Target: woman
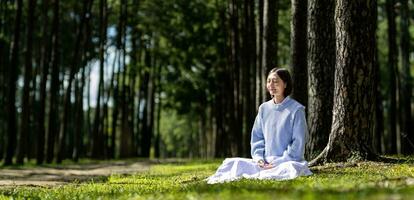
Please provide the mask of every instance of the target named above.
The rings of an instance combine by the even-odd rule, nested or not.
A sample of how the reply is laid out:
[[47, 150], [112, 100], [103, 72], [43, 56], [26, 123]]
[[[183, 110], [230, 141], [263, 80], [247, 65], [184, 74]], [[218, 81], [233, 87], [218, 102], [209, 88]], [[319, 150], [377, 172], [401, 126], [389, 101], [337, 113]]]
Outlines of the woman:
[[274, 68], [268, 73], [266, 87], [272, 98], [272, 99], [260, 105], [258, 113], [252, 129], [251, 138], [251, 151], [252, 159], [242, 158], [229, 158], [225, 159], [214, 175], [210, 176], [206, 181], [210, 184], [219, 183], [237, 180], [241, 178], [270, 179], [275, 179], [279, 180], [292, 179], [302, 175], [312, 175], [307, 163], [304, 159], [304, 153], [305, 145], [308, 133], [305, 115], [305, 107], [293, 99], [289, 97], [292, 90], [292, 82], [290, 74], [286, 69], [280, 68]]

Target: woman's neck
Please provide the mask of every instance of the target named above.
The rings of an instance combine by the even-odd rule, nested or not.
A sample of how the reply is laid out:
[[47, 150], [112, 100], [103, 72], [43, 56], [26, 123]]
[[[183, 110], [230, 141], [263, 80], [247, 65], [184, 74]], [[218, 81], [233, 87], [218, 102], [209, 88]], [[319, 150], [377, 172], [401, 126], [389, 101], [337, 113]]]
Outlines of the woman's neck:
[[280, 104], [282, 102], [284, 102], [282, 101], [286, 98], [283, 96], [274, 96], [273, 98], [273, 102], [276, 104]]

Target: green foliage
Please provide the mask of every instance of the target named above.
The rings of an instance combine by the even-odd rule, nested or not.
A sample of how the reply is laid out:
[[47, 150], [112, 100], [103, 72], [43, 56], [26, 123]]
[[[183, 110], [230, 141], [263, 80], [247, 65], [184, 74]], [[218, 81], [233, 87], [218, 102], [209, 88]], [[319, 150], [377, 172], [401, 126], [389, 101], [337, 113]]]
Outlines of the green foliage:
[[139, 16], [142, 16], [141, 24], [136, 25], [143, 28], [145, 32], [154, 34], [154, 40], [159, 41], [157, 50], [162, 71], [161, 82], [164, 94], [163, 103], [166, 108], [173, 108], [177, 110], [178, 114], [197, 113], [203, 107], [209, 93], [213, 93], [212, 91], [208, 92], [211, 87], [211, 79], [214, 77], [213, 68], [218, 67], [224, 58], [220, 49], [225, 43], [224, 31], [220, 23], [220, 17], [218, 12], [222, 7], [214, 1], [206, 1], [198, 0], [189, 2], [185, 0], [169, 1], [156, 0], [152, 1], [144, 1], [141, 7]]
[[290, 199], [294, 198], [305, 199], [403, 199], [414, 195], [414, 167], [412, 163], [392, 164], [369, 162], [346, 164], [339, 163], [313, 168], [314, 175], [286, 181], [260, 180], [242, 180], [230, 183], [211, 185], [206, 184], [205, 178], [214, 173], [221, 161], [208, 161], [204, 160], [192, 161], [177, 160], [173, 162], [156, 164], [146, 172], [133, 175], [113, 175], [103, 182], [74, 183], [63, 186], [48, 188], [20, 187], [6, 187], [0, 189], [0, 200], [9, 198], [18, 199], [111, 199], [227, 199]]
[[175, 110], [169, 109], [162, 110], [160, 133], [161, 133], [162, 143], [161, 148], [164, 149], [163, 153], [166, 153], [166, 155], [160, 155], [166, 157], [189, 157], [189, 148], [186, 148], [192, 145], [190, 140], [191, 133], [197, 131], [191, 130], [191, 124], [193, 120], [189, 119], [185, 116], [181, 116], [176, 114]]

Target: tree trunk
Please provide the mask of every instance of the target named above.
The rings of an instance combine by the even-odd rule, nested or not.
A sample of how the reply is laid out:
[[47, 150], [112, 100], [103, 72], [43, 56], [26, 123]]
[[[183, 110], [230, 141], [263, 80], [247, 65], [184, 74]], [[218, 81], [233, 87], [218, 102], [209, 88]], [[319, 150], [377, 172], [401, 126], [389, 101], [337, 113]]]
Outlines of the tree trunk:
[[86, 17], [91, 10], [91, 6], [93, 5], [93, 0], [85, 1], [83, 5], [83, 10], [81, 15], [81, 19], [77, 29], [77, 35], [75, 43], [75, 48], [73, 52], [73, 58], [70, 69], [69, 76], [68, 85], [66, 89], [63, 101], [64, 111], [63, 109], [61, 128], [59, 134], [56, 159], [56, 163], [61, 163], [64, 158], [65, 146], [65, 139], [67, 134], [70, 102], [71, 97], [72, 93], [72, 89], [73, 81], [77, 72], [79, 71], [79, 67], [82, 62], [80, 61], [82, 57], [81, 54], [85, 47], [86, 42], [81, 42], [86, 40], [86, 38], [83, 38], [82, 35], [85, 25], [89, 23], [90, 17]]
[[[155, 115], [157, 116], [156, 123], [156, 134], [154, 148], [154, 153], [156, 158], [160, 158], [161, 154], [160, 150], [161, 142], [161, 135], [160, 131], [161, 131], [160, 125], [161, 115], [161, 110], [162, 104], [161, 99], [162, 101], [161, 93], [162, 89], [161, 80], [162, 73], [161, 75], [161, 64], [158, 64], [157, 69], [156, 76], [157, 82], [156, 87], [155, 91], [156, 90], [158, 100], [156, 110], [157, 114]], [[204, 141], [202, 136], [200, 140]], [[200, 134], [205, 134], [204, 132]], [[203, 114], [200, 115], [203, 116]], [[155, 100], [154, 103], [155, 105]], [[203, 147], [202, 145], [201, 148]]]
[[[115, 149], [116, 145], [115, 141], [116, 139], [118, 115], [119, 105], [119, 100], [118, 96], [119, 90], [119, 79], [118, 77], [117, 79], [117, 83], [114, 87], [113, 92], [114, 92], [113, 97], [113, 102], [112, 121], [112, 128], [111, 137], [110, 156], [111, 158], [115, 158]], [[120, 69], [120, 65], [118, 65], [119, 69], [118, 68], [117, 76], [114, 71], [113, 77], [114, 76], [115, 76], [119, 77]], [[118, 53], [118, 61], [120, 58], [120, 53]]]
[[241, 84], [241, 73], [242, 69], [241, 58], [241, 52], [240, 50], [241, 46], [240, 37], [239, 16], [239, 4], [238, 0], [231, 0], [229, 4], [230, 14], [230, 21], [231, 33], [230, 31], [231, 51], [230, 66], [229, 71], [232, 89], [231, 90], [233, 95], [231, 98], [232, 102], [229, 108], [230, 115], [229, 126], [230, 128], [229, 133], [231, 133], [232, 140], [231, 146], [233, 155], [241, 155], [242, 151], [242, 120], [242, 104], [241, 97], [242, 99]]
[[59, 133], [59, 119], [58, 115], [59, 111], [59, 91], [60, 87], [59, 74], [59, 66], [60, 46], [59, 42], [60, 38], [59, 31], [59, 0], [54, 0], [53, 11], [52, 34], [52, 64], [50, 98], [49, 121], [49, 125], [47, 141], [48, 141], [47, 149], [46, 162], [51, 163], [53, 159], [54, 155], [54, 149], [56, 134]]
[[119, 53], [119, 51], [117, 51], [115, 52], [114, 61], [112, 67], [112, 73], [111, 78], [110, 85], [108, 89], [106, 103], [105, 101], [105, 106], [107, 106], [109, 102], [111, 94], [111, 90], [113, 93], [113, 97], [112, 116], [112, 130], [110, 139], [108, 138], [109, 139], [107, 145], [108, 143], [108, 158], [115, 158], [115, 147], [116, 121], [117, 118], [114, 114], [116, 106], [115, 91], [115, 86], [114, 88], [115, 83], [116, 69], [115, 64], [116, 64]]
[[49, 64], [51, 52], [50, 44], [49, 39], [49, 35], [47, 32], [49, 24], [49, 20], [48, 17], [47, 12], [49, 8], [49, 0], [43, 0], [42, 5], [42, 19], [43, 23], [42, 32], [42, 39], [41, 56], [42, 56], [40, 64], [42, 68], [41, 77], [41, 82], [39, 87], [40, 89], [39, 111], [38, 120], [38, 127], [39, 125], [37, 136], [38, 134], [37, 141], [38, 141], [37, 146], [37, 164], [39, 165], [43, 163], [44, 161], [46, 128], [45, 120], [46, 116], [46, 96], [47, 98], [46, 90], [46, 86], [49, 73]]
[[257, 46], [256, 50], [257, 54], [256, 61], [256, 89], [255, 108], [258, 108], [263, 101], [265, 92], [266, 92], [265, 87], [265, 71], [263, 65], [263, 16], [264, 12], [263, 8], [264, 4], [264, 0], [259, 0], [258, 5], [258, 12], [257, 29], [256, 46]]
[[[149, 93], [150, 77], [149, 70], [144, 70], [143, 75], [143, 80], [141, 83], [141, 89], [142, 98], [144, 98], [145, 99], [143, 107], [143, 114], [141, 131], [140, 132], [142, 136], [141, 137], [141, 156], [144, 157], [149, 157], [150, 149], [151, 145], [152, 131], [151, 133], [148, 127], [148, 110], [149, 105], [148, 100]], [[146, 49], [144, 53], [145, 55], [145, 67], [151, 67], [151, 56], [149, 50]]]
[[21, 126], [20, 135], [18, 144], [17, 153], [16, 164], [24, 164], [24, 158], [26, 157], [28, 148], [28, 135], [29, 129], [31, 108], [30, 104], [30, 87], [32, 76], [32, 59], [33, 37], [34, 14], [34, 10], [36, 5], [36, 0], [30, 0], [29, 3], [27, 21], [28, 25], [27, 34], [27, 45], [25, 61], [24, 79], [24, 83], [22, 101]]
[[374, 129], [375, 115], [375, 87], [374, 82], [375, 53], [376, 39], [375, 34], [377, 13], [376, 12], [376, 1], [355, 1], [337, 0], [335, 16], [336, 24], [336, 36], [337, 44], [336, 49], [337, 57], [335, 75], [334, 104], [333, 109], [333, 122], [328, 144], [322, 153], [309, 164], [312, 165], [323, 162], [373, 159], [377, 157], [372, 150], [371, 142]]
[[254, 8], [254, 0], [249, 0], [244, 2], [243, 6], [244, 10], [244, 16], [243, 20], [244, 26], [244, 30], [242, 31], [243, 37], [243, 55], [242, 59], [243, 59], [242, 65], [243, 73], [242, 83], [243, 85], [242, 89], [243, 101], [243, 131], [242, 129], [243, 137], [243, 151], [242, 156], [246, 157], [246, 156], [250, 155], [250, 140], [251, 136], [250, 132], [254, 122], [255, 113], [256, 107], [254, 107], [255, 103], [255, 98], [252, 98], [253, 95], [250, 95], [255, 92], [255, 87], [256, 79], [255, 73], [256, 63], [256, 48], [255, 39]]
[[401, 0], [401, 18], [400, 22], [401, 32], [401, 43], [400, 41], [401, 49], [402, 71], [402, 86], [401, 91], [402, 95], [401, 102], [401, 117], [402, 121], [401, 128], [401, 151], [406, 155], [411, 155], [414, 151], [414, 134], [411, 118], [411, 100], [412, 88], [411, 83], [410, 56], [410, 44], [409, 21], [409, 13], [408, 0]]
[[105, 57], [104, 57], [106, 41], [106, 28], [105, 24], [106, 6], [104, 0], [100, 0], [99, 7], [99, 19], [100, 23], [99, 34], [99, 64], [100, 68], [99, 73], [99, 81], [97, 98], [97, 102], [95, 110], [94, 126], [93, 130], [92, 147], [92, 158], [103, 158], [102, 151], [104, 146], [103, 143], [103, 138], [104, 136], [101, 129], [103, 125], [101, 113], [101, 102], [103, 90], [104, 72], [104, 67]]
[[[138, 91], [136, 99], [137, 99], [137, 104], [135, 109], [137, 110], [136, 115], [136, 127], [137, 131], [134, 137], [135, 146], [137, 147], [136, 151], [138, 156], [142, 155], [141, 139], [143, 134], [142, 131], [143, 126], [142, 121], [141, 114], [141, 110], [143, 91], [143, 80], [142, 82], [143, 77], [142, 74], [143, 70], [139, 70], [137, 73], [138, 78], [137, 89]], [[143, 39], [139, 38], [139, 41], [142, 42], [142, 40]], [[139, 63], [143, 63], [141, 60]], [[139, 56], [140, 58], [142, 57], [140, 56]]]
[[[8, 120], [7, 119], [7, 108], [6, 104], [7, 98], [6, 86], [7, 68], [5, 67], [0, 67], [0, 160], [2, 160], [4, 155], [5, 147], [6, 143], [5, 142], [5, 134], [7, 130], [6, 124]], [[2, 38], [0, 41], [0, 66], [9, 66], [9, 51], [8, 46], [9, 48], [9, 42]], [[2, 26], [0, 26], [0, 35], [6, 35], [6, 27], [5, 29], [6, 24], [9, 25], [10, 21], [5, 18], [8, 16], [8, 9], [6, 9], [6, 5], [7, 5], [5, 1], [0, 1], [0, 23], [2, 23]]]
[[76, 81], [75, 92], [76, 101], [75, 102], [76, 115], [75, 120], [75, 130], [73, 138], [74, 142], [74, 147], [72, 151], [72, 158], [74, 162], [78, 162], [81, 153], [82, 147], [82, 143], [84, 128], [84, 120], [83, 103], [83, 94], [85, 83], [85, 70], [86, 66], [85, 65], [82, 69], [81, 83], [79, 85], [79, 80]]
[[388, 28], [388, 60], [389, 84], [390, 106], [388, 114], [389, 118], [389, 126], [390, 128], [388, 138], [390, 147], [386, 148], [388, 153], [393, 154], [397, 154], [397, 131], [396, 133], [397, 128], [396, 115], [397, 106], [396, 99], [397, 101], [396, 90], [397, 92], [396, 85], [396, 78], [398, 69], [397, 66], [398, 62], [397, 60], [398, 52], [396, 40], [397, 32], [396, 34], [395, 11], [395, 0], [386, 0], [386, 9]]
[[[278, 6], [277, 8], [278, 0], [264, 0], [263, 9], [263, 40], [262, 44], [263, 50], [263, 57], [262, 66], [264, 70], [264, 76], [266, 76], [271, 69], [277, 66], [278, 60], [277, 46], [278, 34], [277, 28], [278, 16]], [[266, 79], [266, 77], [263, 78]]]
[[92, 150], [92, 144], [91, 144], [93, 128], [92, 126], [91, 113], [91, 105], [90, 101], [91, 95], [91, 76], [92, 68], [90, 65], [89, 68], [87, 75], [88, 79], [87, 94], [87, 105], [88, 109], [86, 115], [87, 131], [87, 143], [86, 141], [85, 146], [87, 149], [87, 155], [90, 155]]
[[121, 11], [120, 18], [120, 32], [121, 36], [122, 56], [122, 63], [123, 69], [121, 89], [120, 107], [121, 109], [121, 130], [120, 157], [124, 158], [132, 156], [132, 131], [130, 126], [129, 119], [130, 112], [128, 104], [129, 92], [130, 91], [129, 86], [127, 83], [127, 78], [128, 66], [126, 63], [126, 45], [127, 35], [126, 31], [127, 25], [127, 1], [123, 0], [125, 1], [121, 1], [120, 7]]
[[335, 24], [334, 19], [335, 1], [310, 0], [308, 10], [309, 16], [308, 20], [309, 24], [308, 30], [309, 36], [309, 47], [308, 45], [309, 53], [308, 62], [309, 80], [308, 84], [309, 90], [308, 117], [309, 137], [306, 150], [306, 156], [308, 159], [313, 158], [319, 154], [327, 144], [331, 127], [332, 117], [334, 81], [335, 65]]
[[307, 30], [307, 0], [291, 0], [292, 4], [292, 12], [291, 35], [291, 54], [292, 72], [293, 86], [292, 97], [303, 105], [307, 106], [308, 98], [308, 92], [307, 85], [308, 78], [307, 65], [307, 33], [303, 30]]
[[7, 104], [8, 104], [7, 112], [8, 116], [7, 115], [8, 130], [7, 149], [5, 158], [4, 165], [10, 165], [13, 163], [12, 158], [13, 160], [14, 153], [16, 146], [17, 128], [16, 115], [16, 107], [15, 103], [16, 97], [16, 84], [18, 73], [17, 71], [19, 67], [18, 58], [18, 54], [20, 38], [20, 29], [22, 13], [22, 6], [23, 8], [22, 0], [17, 0], [17, 6], [13, 42], [11, 48], [11, 53], [10, 64], [8, 74], [8, 100]]
[[[0, 66], [10, 66], [10, 47], [11, 49], [9, 37], [10, 39], [12, 34], [13, 29], [9, 28], [13, 26], [13, 22], [10, 18], [15, 18], [9, 13], [14, 11], [10, 9], [15, 1], [0, 1], [0, 34], [7, 37], [2, 37], [0, 40]], [[1, 108], [0, 119], [0, 160], [4, 159], [6, 148], [8, 148], [6, 139], [6, 135], [8, 135], [8, 130], [7, 126], [9, 121], [8, 118], [8, 111], [9, 107], [7, 106], [8, 102], [8, 94], [9, 90], [8, 86], [9, 76], [9, 67], [0, 67], [0, 91], [0, 104]]]

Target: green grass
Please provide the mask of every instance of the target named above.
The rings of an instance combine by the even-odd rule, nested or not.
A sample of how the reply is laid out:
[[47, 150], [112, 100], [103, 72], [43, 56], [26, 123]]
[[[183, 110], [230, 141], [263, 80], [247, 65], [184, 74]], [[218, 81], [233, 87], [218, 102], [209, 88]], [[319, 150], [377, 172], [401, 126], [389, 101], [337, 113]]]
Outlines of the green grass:
[[314, 175], [287, 181], [257, 180], [242, 180], [223, 184], [209, 185], [203, 180], [215, 172], [221, 161], [182, 161], [171, 163], [154, 164], [149, 171], [132, 175], [113, 175], [101, 182], [72, 183], [67, 185], [48, 188], [36, 187], [12, 187], [0, 188], [0, 199], [105, 199], [228, 199], [337, 199], [414, 199], [414, 165], [410, 162], [399, 164], [392, 164], [369, 162], [350, 164], [331, 164], [323, 167], [313, 168]]

